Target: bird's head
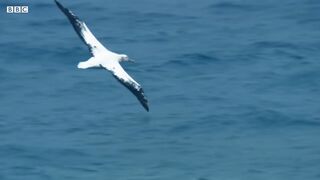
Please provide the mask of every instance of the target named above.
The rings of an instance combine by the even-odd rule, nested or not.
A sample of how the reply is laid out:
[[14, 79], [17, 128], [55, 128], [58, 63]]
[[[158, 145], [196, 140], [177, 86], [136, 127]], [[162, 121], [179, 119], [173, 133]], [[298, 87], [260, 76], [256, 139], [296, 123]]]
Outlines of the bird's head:
[[135, 62], [131, 59], [130, 60], [128, 56], [124, 54], [120, 54], [120, 59], [119, 60], [120, 62], [125, 61]]

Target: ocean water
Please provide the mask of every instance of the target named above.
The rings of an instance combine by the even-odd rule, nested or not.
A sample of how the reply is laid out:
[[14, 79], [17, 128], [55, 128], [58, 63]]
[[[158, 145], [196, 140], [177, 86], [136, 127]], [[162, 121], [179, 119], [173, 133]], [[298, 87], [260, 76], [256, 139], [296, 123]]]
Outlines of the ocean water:
[[[77, 36], [66, 18], [51, 0], [43, 1], [30, 0], [24, 1], [2, 0], [0, 6], [0, 180], [303, 180], [320, 180], [320, 0], [268, 0], [264, 1], [250, 0], [116, 0], [80, 0], [74, 1], [60, 0], [63, 4], [84, 20], [101, 42], [113, 51], [128, 54], [137, 63], [122, 63], [129, 74], [142, 84], [150, 103], [150, 113], [144, 110], [134, 96], [107, 72], [102, 70], [80, 70], [76, 68], [77, 63], [90, 57], [86, 47]], [[14, 4], [29, 4], [29, 14], [5, 14], [5, 7]]]

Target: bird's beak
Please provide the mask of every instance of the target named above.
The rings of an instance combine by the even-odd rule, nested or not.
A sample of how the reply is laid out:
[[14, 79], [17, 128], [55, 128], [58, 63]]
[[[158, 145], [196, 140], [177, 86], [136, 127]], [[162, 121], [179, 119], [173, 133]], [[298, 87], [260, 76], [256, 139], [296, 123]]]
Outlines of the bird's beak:
[[135, 63], [135, 60], [131, 59], [127, 60], [130, 62]]

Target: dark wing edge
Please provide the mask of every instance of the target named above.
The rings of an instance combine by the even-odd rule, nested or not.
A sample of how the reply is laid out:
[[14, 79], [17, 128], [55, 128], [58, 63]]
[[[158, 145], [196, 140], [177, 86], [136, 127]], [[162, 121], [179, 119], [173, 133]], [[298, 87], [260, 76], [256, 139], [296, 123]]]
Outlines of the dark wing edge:
[[113, 74], [114, 77], [122, 84], [132, 93], [134, 94], [141, 104], [145, 109], [145, 110], [149, 112], [148, 100], [146, 98], [144, 94], [144, 93], [143, 89], [139, 86], [137, 87], [135, 83], [129, 80], [130, 81], [126, 81]]
[[92, 53], [92, 49], [91, 45], [87, 43], [83, 35], [82, 31], [83, 31], [85, 27], [84, 26], [84, 22], [77, 17], [72, 11], [66, 8], [60, 3], [56, 0], [54, 0], [57, 5], [62, 12], [66, 15], [73, 27], [76, 32], [81, 39], [88, 47], [90, 52]]

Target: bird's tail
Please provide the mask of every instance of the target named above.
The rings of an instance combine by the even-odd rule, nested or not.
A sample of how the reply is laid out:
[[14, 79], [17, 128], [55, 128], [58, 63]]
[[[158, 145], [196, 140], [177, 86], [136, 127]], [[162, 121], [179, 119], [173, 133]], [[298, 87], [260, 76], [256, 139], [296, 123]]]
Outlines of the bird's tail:
[[85, 61], [79, 63], [77, 67], [80, 69], [96, 68], [100, 67], [100, 65], [94, 57], [91, 57], [89, 60]]

